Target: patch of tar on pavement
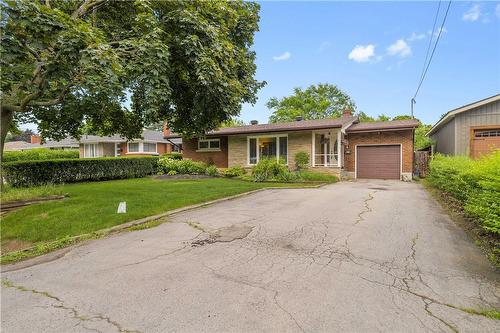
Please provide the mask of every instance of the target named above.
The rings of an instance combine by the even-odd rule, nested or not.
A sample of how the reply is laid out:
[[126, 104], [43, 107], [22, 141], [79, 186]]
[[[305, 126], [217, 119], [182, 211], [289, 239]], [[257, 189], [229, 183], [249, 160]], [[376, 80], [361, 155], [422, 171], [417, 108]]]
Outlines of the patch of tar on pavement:
[[235, 240], [242, 239], [248, 236], [254, 227], [249, 225], [243, 224], [234, 224], [230, 226], [218, 229], [213, 232], [208, 232], [208, 237], [196, 240], [191, 243], [191, 246], [194, 247], [201, 246], [218, 242], [231, 242]]

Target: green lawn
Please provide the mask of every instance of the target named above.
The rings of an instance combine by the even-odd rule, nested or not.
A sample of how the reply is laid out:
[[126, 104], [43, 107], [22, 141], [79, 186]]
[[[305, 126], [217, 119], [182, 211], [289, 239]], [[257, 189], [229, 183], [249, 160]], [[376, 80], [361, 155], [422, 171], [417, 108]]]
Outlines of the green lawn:
[[[290, 186], [290, 184], [266, 183], [258, 183], [239, 180], [220, 178], [214, 178], [191, 180], [160, 180], [148, 178], [109, 181], [72, 184], [56, 186], [56, 189], [69, 196], [63, 200], [46, 202], [26, 207], [9, 213], [2, 218], [1, 227], [1, 241], [3, 250], [14, 250], [11, 246], [5, 245], [15, 243], [23, 245], [18, 247], [24, 247], [34, 243], [51, 241], [65, 237], [84, 234], [181, 207], [229, 196], [265, 187]], [[127, 201], [127, 214], [116, 214], [119, 201]]]
[[63, 195], [63, 188], [60, 186], [49, 185], [26, 188], [12, 188], [4, 184], [4, 188], [0, 191], [0, 197], [3, 203], [15, 201], [22, 201], [43, 198], [53, 196], [58, 196]]

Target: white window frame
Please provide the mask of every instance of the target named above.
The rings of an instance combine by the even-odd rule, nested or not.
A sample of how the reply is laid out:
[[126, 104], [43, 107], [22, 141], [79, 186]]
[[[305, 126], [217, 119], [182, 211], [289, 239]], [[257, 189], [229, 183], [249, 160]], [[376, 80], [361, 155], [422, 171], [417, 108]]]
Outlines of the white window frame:
[[[158, 147], [156, 142], [146, 142], [142, 142], [143, 152], [146, 153], [155, 153], [156, 155], [157, 151], [157, 147]], [[155, 145], [155, 149], [154, 152], [148, 151], [144, 151], [144, 145], [145, 143], [148, 144], [153, 144]]]
[[[98, 144], [96, 143], [86, 143], [83, 148], [84, 150], [84, 158], [94, 158], [99, 157], [98, 154]], [[93, 156], [88, 156], [87, 153], [87, 146], [93, 146]]]
[[[276, 158], [279, 162], [280, 155], [279, 144], [279, 138], [284, 137], [288, 138], [287, 139], [287, 154], [286, 165], [290, 164], [289, 163], [289, 141], [288, 134], [274, 134], [270, 133], [272, 134], [266, 134], [251, 136], [247, 136], [247, 166], [250, 167], [255, 166], [260, 161], [259, 142], [259, 138], [276, 138]], [[256, 157], [257, 159], [256, 164], [250, 164], [250, 139], [256, 139], [256, 143], [257, 147], [256, 152]]]
[[[157, 142], [151, 141], [134, 141], [130, 142], [127, 142], [127, 153], [125, 154], [151, 154], [153, 155], [158, 154], [158, 146]], [[148, 152], [144, 151], [144, 143], [153, 144], [155, 144], [155, 151], [153, 152]], [[134, 144], [137, 143], [138, 145], [138, 151], [130, 151], [130, 144]]]
[[[312, 142], [311, 161], [311, 165], [312, 167], [316, 167], [315, 162], [315, 135], [318, 134], [323, 134], [334, 131], [337, 131], [337, 166], [335, 166], [339, 168], [342, 167], [342, 142], [341, 144], [342, 138], [342, 133], [340, 128], [338, 129], [324, 130], [312, 131]], [[332, 140], [333, 136], [331, 136], [330, 139], [331, 144], [335, 144], [335, 140]], [[336, 167], [334, 166], [328, 166], [331, 167]], [[325, 153], [326, 155], [326, 151], [325, 149]]]
[[[197, 146], [198, 149], [195, 151], [200, 152], [208, 152], [221, 151], [221, 140], [220, 138], [217, 138], [213, 139], [198, 139]], [[219, 144], [219, 148], [210, 148], [210, 143], [212, 142], [218, 142]], [[200, 142], [207, 142], [208, 144], [208, 148], [200, 148]]]
[[[139, 142], [127, 142], [127, 153], [140, 153], [141, 151], [141, 143]], [[138, 150], [136, 151], [131, 151], [130, 148], [130, 144], [138, 144]]]

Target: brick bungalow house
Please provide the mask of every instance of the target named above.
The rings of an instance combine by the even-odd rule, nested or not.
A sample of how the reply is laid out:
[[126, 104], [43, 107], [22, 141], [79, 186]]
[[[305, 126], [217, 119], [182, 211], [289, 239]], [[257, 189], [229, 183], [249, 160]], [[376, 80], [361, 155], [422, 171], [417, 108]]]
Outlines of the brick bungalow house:
[[[413, 168], [413, 143], [414, 129], [420, 125], [417, 120], [407, 120], [376, 122], [361, 122], [348, 111], [339, 119], [303, 120], [299, 118], [293, 122], [273, 124], [258, 124], [254, 120], [251, 125], [225, 128], [209, 132], [203, 137], [195, 138], [183, 138], [183, 156], [193, 160], [214, 163], [217, 167], [224, 168], [235, 166], [250, 168], [263, 157], [282, 159], [293, 169], [295, 163], [294, 157], [297, 152], [304, 151], [310, 155], [310, 167], [318, 171], [339, 174], [352, 178], [371, 178], [411, 180]], [[181, 138], [178, 134], [171, 133], [167, 130], [164, 134], [165, 139]]]

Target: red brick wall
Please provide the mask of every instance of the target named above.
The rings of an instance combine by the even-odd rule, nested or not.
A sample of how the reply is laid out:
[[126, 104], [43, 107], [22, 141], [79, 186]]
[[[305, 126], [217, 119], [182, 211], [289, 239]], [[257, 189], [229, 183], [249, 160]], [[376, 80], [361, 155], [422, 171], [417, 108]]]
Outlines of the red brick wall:
[[171, 144], [165, 143], [157, 143], [157, 153], [161, 155], [161, 154], [170, 153], [171, 153], [172, 149]]
[[405, 130], [403, 131], [370, 132], [364, 133], [348, 133], [347, 137], [350, 154], [344, 153], [344, 167], [346, 171], [353, 172], [355, 171], [355, 146], [362, 144], [402, 144], [402, 152], [403, 168], [402, 172], [413, 172], [413, 130]]
[[[207, 163], [212, 162], [219, 168], [228, 168], [228, 142], [227, 137], [219, 137], [221, 146], [221, 151], [203, 152], [197, 152], [198, 146], [198, 139], [183, 139], [182, 148], [183, 158], [186, 158]], [[216, 137], [209, 137], [212, 138], [218, 138]]]

